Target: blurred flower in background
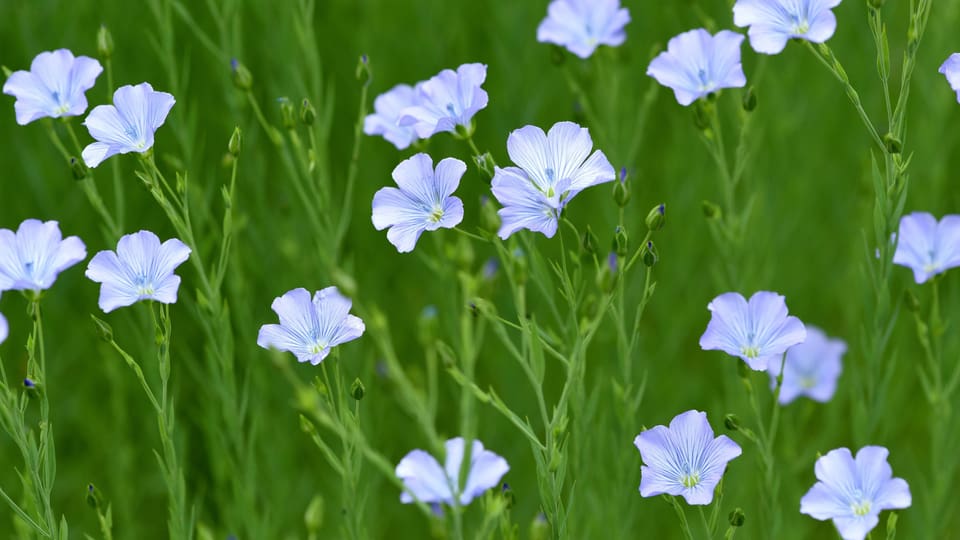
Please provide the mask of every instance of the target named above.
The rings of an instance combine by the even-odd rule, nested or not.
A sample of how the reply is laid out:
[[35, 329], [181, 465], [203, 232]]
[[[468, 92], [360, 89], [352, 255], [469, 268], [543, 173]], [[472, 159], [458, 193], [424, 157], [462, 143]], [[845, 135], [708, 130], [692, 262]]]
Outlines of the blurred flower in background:
[[83, 260], [86, 256], [85, 244], [78, 237], [74, 236], [63, 239], [57, 221], [42, 222], [35, 219], [28, 219], [22, 222], [15, 233], [8, 229], [0, 229], [0, 291], [9, 290], [26, 290], [39, 291], [49, 289], [54, 283], [59, 273]]
[[952, 89], [957, 93], [958, 102], [960, 102], [960, 53], [953, 53], [940, 67], [938, 71], [945, 76]]
[[916, 283], [923, 283], [934, 276], [954, 267], [960, 266], [960, 215], [946, 215], [938, 222], [932, 214], [921, 212], [915, 212], [901, 217], [897, 237], [897, 248], [893, 258], [893, 263], [911, 268], [914, 273]]
[[364, 133], [368, 135], [381, 135], [399, 150], [407, 149], [418, 137], [412, 126], [399, 126], [400, 113], [405, 109], [419, 104], [418, 97], [418, 89], [405, 84], [399, 84], [379, 96], [374, 101], [374, 113], [366, 116], [364, 120]]
[[[806, 325], [807, 336], [804, 342], [788, 348], [784, 365], [784, 373], [778, 403], [785, 405], [802, 396], [821, 402], [828, 402], [835, 393], [837, 382], [842, 370], [842, 358], [848, 348], [843, 340], [829, 338], [822, 330], [813, 326]], [[771, 380], [771, 387], [775, 388], [777, 377], [780, 373], [781, 361], [771, 360], [767, 369]]]
[[464, 457], [465, 443], [464, 438], [458, 437], [445, 441], [445, 463], [443, 468], [434, 457], [425, 451], [417, 449], [410, 452], [396, 466], [396, 474], [403, 482], [406, 489], [401, 495], [401, 503], [411, 503], [416, 499], [425, 503], [444, 503], [453, 506], [455, 494], [459, 492], [459, 504], [466, 505], [489, 489], [499, 485], [500, 480], [509, 470], [509, 465], [504, 458], [486, 449], [479, 440], [473, 440], [470, 455], [470, 462], [465, 484], [462, 491], [459, 487], [460, 472]]
[[624, 27], [630, 20], [629, 10], [621, 7], [620, 0], [555, 0], [548, 6], [548, 15], [540, 24], [537, 31], [537, 38], [539, 42], [551, 43], [565, 47], [571, 52], [581, 58], [589, 58], [599, 45], [620, 46], [626, 39]]
[[411, 127], [420, 138], [427, 138], [439, 132], [456, 132], [459, 125], [468, 132], [472, 131], [471, 122], [474, 115], [488, 105], [488, 94], [481, 87], [486, 77], [487, 66], [479, 63], [472, 63], [459, 66], [456, 71], [445, 69], [429, 80], [416, 85], [417, 96], [415, 104], [401, 110], [398, 124], [402, 127]]
[[649, 65], [647, 75], [653, 77], [662, 85], [673, 89], [678, 103], [686, 107], [695, 101], [723, 88], [743, 87], [746, 83], [746, 78], [742, 69], [740, 46], [745, 36], [734, 32], [723, 30], [714, 35], [703, 29], [696, 29], [677, 35], [669, 40], [667, 51], [659, 54]]

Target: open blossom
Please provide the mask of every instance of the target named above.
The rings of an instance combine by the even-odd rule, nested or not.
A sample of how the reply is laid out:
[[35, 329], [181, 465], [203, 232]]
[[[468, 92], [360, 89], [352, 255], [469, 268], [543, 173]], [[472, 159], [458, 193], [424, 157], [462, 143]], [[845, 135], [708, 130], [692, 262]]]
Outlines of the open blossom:
[[684, 106], [723, 88], [743, 87], [746, 83], [746, 78], [742, 69], [740, 46], [745, 36], [734, 32], [723, 30], [712, 36], [706, 29], [695, 29], [678, 35], [670, 39], [667, 50], [656, 57], [649, 65], [647, 73], [661, 84], [674, 90], [677, 101]]
[[960, 215], [946, 215], [938, 222], [933, 215], [923, 212], [915, 212], [902, 217], [899, 226], [897, 247], [893, 259], [893, 263], [911, 268], [913, 270], [916, 283], [923, 283], [934, 276], [954, 267], [960, 266]]
[[787, 349], [804, 341], [806, 337], [805, 327], [797, 317], [789, 316], [784, 297], [774, 292], [758, 291], [748, 301], [738, 293], [724, 293], [712, 300], [707, 306], [712, 315], [706, 330], [700, 339], [700, 347], [705, 350], [721, 350], [732, 356], [741, 358], [754, 370], [762, 371], [768, 369], [768, 364], [781, 361], [781, 356]]
[[630, 20], [629, 10], [620, 6], [620, 0], [553, 0], [548, 8], [548, 16], [540, 24], [537, 31], [537, 38], [539, 42], [553, 43], [564, 47], [581, 58], [589, 58], [599, 45], [619, 46], [627, 39], [623, 28]]
[[940, 67], [938, 71], [945, 76], [952, 89], [957, 93], [958, 102], [960, 102], [960, 53], [953, 53]]
[[398, 125], [412, 128], [420, 138], [427, 138], [439, 132], [455, 132], [457, 125], [469, 129], [472, 118], [477, 112], [487, 106], [488, 96], [481, 86], [485, 80], [487, 66], [479, 63], [472, 63], [459, 66], [456, 71], [446, 69], [430, 79], [417, 85], [417, 103], [401, 110]]
[[364, 120], [364, 133], [368, 135], [382, 135], [386, 140], [395, 145], [398, 150], [403, 150], [410, 146], [418, 137], [412, 126], [399, 126], [400, 113], [405, 109], [419, 104], [418, 99], [418, 89], [400, 83], [385, 93], [378, 96], [374, 101], [374, 113], [367, 116]]
[[116, 251], [101, 251], [92, 258], [85, 274], [91, 280], [102, 284], [100, 292], [99, 305], [104, 312], [109, 312], [117, 308], [131, 305], [142, 300], [151, 300], [167, 304], [175, 303], [181, 278], [172, 272], [189, 257], [191, 249], [178, 239], [173, 238], [161, 243], [157, 235], [148, 230], [122, 236], [118, 243]]
[[464, 457], [465, 443], [464, 438], [458, 437], [445, 442], [445, 462], [443, 468], [434, 457], [425, 451], [417, 449], [410, 452], [400, 461], [395, 470], [396, 474], [403, 482], [406, 489], [401, 495], [401, 503], [412, 503], [416, 499], [425, 503], [444, 503], [453, 506], [455, 493], [460, 492], [459, 501], [460, 505], [466, 505], [487, 490], [498, 485], [504, 474], [509, 471], [509, 466], [504, 458], [486, 449], [480, 441], [473, 440], [470, 455], [470, 463], [465, 485], [461, 491], [459, 487], [460, 473]]
[[833, 37], [837, 24], [836, 18], [831, 9], [839, 5], [842, 0], [738, 0], [733, 8], [734, 24], [739, 27], [749, 27], [748, 33], [751, 45], [756, 52], [767, 54], [777, 54], [783, 51], [789, 39], [802, 39], [816, 43], [822, 43]]
[[311, 301], [310, 293], [304, 288], [294, 289], [275, 299], [271, 307], [278, 316], [281, 324], [268, 324], [261, 326], [256, 344], [265, 349], [273, 348], [295, 354], [299, 362], [309, 362], [314, 365], [319, 364], [329, 353], [332, 347], [356, 339], [362, 335], [365, 329], [364, 323], [358, 317], [348, 314], [353, 302], [340, 294], [336, 287], [328, 287], [315, 293]]
[[400, 163], [394, 170], [392, 175], [399, 188], [383, 187], [375, 194], [372, 205], [372, 221], [377, 230], [388, 228], [387, 239], [401, 252], [408, 252], [413, 250], [422, 232], [454, 227], [463, 220], [463, 202], [457, 197], [452, 196], [466, 170], [466, 163], [454, 158], [447, 158], [439, 162], [434, 170], [432, 158], [427, 154], [419, 153]]
[[94, 108], [84, 122], [92, 137], [97, 141], [87, 146], [82, 152], [82, 156], [87, 166], [94, 168], [106, 159], [114, 155], [132, 152], [143, 153], [152, 148], [154, 141], [154, 133], [164, 122], [175, 101], [174, 97], [169, 93], [154, 91], [150, 83], [142, 83], [135, 86], [126, 85], [116, 89], [113, 98], [113, 105], [101, 105]]
[[[784, 373], [778, 403], [785, 405], [803, 395], [820, 402], [828, 402], [835, 393], [837, 382], [842, 370], [842, 357], [848, 348], [843, 340], [829, 338], [821, 329], [808, 325], [806, 327], [807, 335], [805, 341], [788, 349], [784, 366]], [[771, 360], [768, 367], [771, 383], [771, 387], [775, 387], [776, 379], [780, 371], [781, 361]]]
[[814, 470], [818, 481], [801, 499], [800, 512], [822, 521], [832, 519], [843, 540], [863, 540], [878, 523], [880, 511], [886, 510], [909, 508], [912, 502], [909, 487], [905, 480], [892, 477], [892, 470], [887, 460], [889, 452], [885, 447], [867, 446], [860, 449], [854, 459], [849, 449], [843, 448], [832, 450], [817, 460]]
[[59, 273], [83, 260], [86, 256], [85, 244], [77, 237], [73, 236], [63, 239], [57, 221], [42, 222], [35, 219], [28, 219], [22, 222], [15, 233], [8, 229], [0, 229], [0, 291], [9, 290], [28, 290], [37, 291], [49, 289], [54, 283]]
[[518, 230], [525, 228], [551, 237], [555, 234], [562, 209], [579, 192], [591, 186], [616, 179], [616, 172], [602, 151], [593, 151], [593, 143], [587, 129], [571, 122], [558, 122], [546, 134], [537, 126], [526, 126], [510, 133], [507, 144], [509, 157], [520, 167], [496, 168], [491, 191], [503, 207], [499, 212], [502, 223], [498, 235], [505, 239]]
[[668, 427], [660, 425], [640, 433], [633, 442], [640, 452], [644, 463], [641, 469], [640, 494], [645, 497], [667, 494], [674, 496], [683, 496], [689, 505], [708, 505], [712, 500], [715, 488], [721, 479], [728, 463], [742, 453], [741, 447], [727, 436], [721, 435], [716, 438], [704, 412], [691, 410], [675, 416]]
[[97, 60], [84, 56], [75, 57], [67, 48], [38, 54], [32, 62], [30, 71], [17, 71], [10, 75], [3, 87], [3, 93], [16, 97], [15, 108], [17, 123], [23, 125], [44, 117], [54, 118], [81, 115], [86, 111], [88, 103], [84, 93], [94, 86], [96, 80], [103, 68]]

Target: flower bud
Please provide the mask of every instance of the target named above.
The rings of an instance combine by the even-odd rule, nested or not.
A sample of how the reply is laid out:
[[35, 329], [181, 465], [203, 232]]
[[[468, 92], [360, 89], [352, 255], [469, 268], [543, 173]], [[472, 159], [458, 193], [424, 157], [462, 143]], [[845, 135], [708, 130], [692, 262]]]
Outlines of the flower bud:
[[703, 213], [706, 218], [711, 219], [720, 218], [722, 215], [722, 211], [720, 207], [714, 203], [706, 200], [702, 201], [702, 209]]
[[304, 99], [302, 102], [301, 110], [300, 114], [301, 120], [304, 124], [308, 126], [312, 126], [316, 118], [316, 110], [308, 99]]
[[372, 71], [369, 64], [369, 59], [366, 54], [362, 54], [358, 60], [355, 72], [356, 79], [362, 82], [362, 86], [368, 86], [372, 78]]
[[31, 399], [36, 397], [40, 392], [40, 387], [36, 382], [29, 378], [24, 378], [23, 383], [24, 388], [27, 395]]
[[68, 162], [74, 179], [78, 181], [86, 178], [88, 174], [88, 170], [84, 163], [76, 158], [71, 156]]
[[365, 394], [365, 387], [362, 382], [359, 378], [355, 378], [355, 379], [351, 385], [350, 393], [353, 398], [357, 401], [362, 400]]
[[515, 503], [515, 496], [513, 491], [508, 483], [502, 483], [501, 493], [503, 497], [506, 502], [506, 508], [509, 509], [513, 507]]
[[232, 77], [234, 85], [240, 90], [247, 91], [252, 88], [253, 80], [251, 72], [241, 63], [236, 58], [231, 60]]
[[883, 7], [885, 0], [868, 0], [868, 4], [871, 8], [875, 9], [879, 9]]
[[744, 524], [745, 518], [744, 512], [741, 508], [737, 508], [730, 513], [728, 518], [729, 522], [732, 527], [740, 527]]
[[102, 495], [98, 489], [90, 482], [87, 487], [85, 498], [87, 504], [92, 508], [96, 509], [100, 507], [102, 499]]
[[582, 252], [586, 255], [596, 255], [599, 242], [598, 238], [589, 225], [588, 224], [581, 240], [581, 246]]
[[888, 133], [883, 136], [883, 141], [888, 153], [893, 154], [900, 154], [902, 150], [902, 142], [891, 133]]
[[644, 248], [642, 257], [644, 265], [648, 267], [648, 268], [653, 266], [657, 263], [659, 258], [654, 244], [652, 241], [648, 241]]
[[631, 195], [627, 181], [627, 171], [626, 167], [623, 167], [620, 172], [620, 176], [619, 181], [614, 181], [613, 192], [613, 198], [618, 207], [623, 208], [626, 206], [630, 199]]
[[114, 47], [112, 36], [110, 32], [105, 25], [100, 25], [97, 35], [97, 48], [99, 56], [104, 59], [108, 59], [111, 58]]
[[596, 283], [599, 289], [606, 293], [612, 292], [617, 282], [618, 259], [616, 253], [610, 252], [606, 259], [606, 264], [601, 266], [596, 278]]
[[324, 501], [323, 497], [319, 495], [315, 495], [308, 505], [304, 515], [304, 522], [308, 533], [315, 535], [322, 528], [324, 513]]
[[549, 540], [551, 532], [550, 526], [543, 513], [538, 513], [538, 514], [531, 523], [528, 537], [532, 540]]
[[620, 257], [626, 257], [628, 253], [628, 235], [626, 231], [623, 227], [618, 225], [615, 230], [613, 246], [613, 251]]
[[489, 152], [486, 152], [479, 156], [473, 156], [474, 162], [480, 171], [488, 182], [494, 177], [496, 164], [492, 156]]
[[661, 203], [650, 210], [646, 218], [645, 223], [649, 230], [656, 231], [662, 229], [665, 224], [665, 204]]
[[239, 127], [235, 127], [235, 128], [229, 140], [228, 146], [228, 150], [230, 154], [234, 157], [238, 156], [240, 152], [242, 144], [242, 136], [241, 131]]
[[284, 97], [278, 100], [280, 103], [281, 119], [281, 123], [284, 128], [290, 130], [296, 128], [296, 119], [294, 107], [288, 98]]
[[737, 415], [733, 414], [727, 414], [724, 418], [724, 424], [727, 429], [731, 431], [740, 431], [741, 423]]
[[757, 98], [755, 90], [753, 86], [749, 86], [744, 93], [742, 100], [742, 104], [743, 110], [747, 112], [751, 112], [756, 109], [757, 103]]
[[97, 333], [101, 340], [109, 343], [113, 341], [112, 327], [104, 321], [92, 315], [91, 316], [96, 328]]

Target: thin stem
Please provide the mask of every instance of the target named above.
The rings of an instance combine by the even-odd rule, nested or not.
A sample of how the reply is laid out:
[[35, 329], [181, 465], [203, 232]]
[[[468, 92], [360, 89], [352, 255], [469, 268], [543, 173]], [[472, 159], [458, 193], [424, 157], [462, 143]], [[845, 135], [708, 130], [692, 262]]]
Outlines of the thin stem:
[[693, 540], [694, 538], [691, 530], [684, 510], [678, 501], [676, 497], [668, 495], [663, 495], [670, 503], [672, 505], [681, 525], [681, 530], [687, 540]]

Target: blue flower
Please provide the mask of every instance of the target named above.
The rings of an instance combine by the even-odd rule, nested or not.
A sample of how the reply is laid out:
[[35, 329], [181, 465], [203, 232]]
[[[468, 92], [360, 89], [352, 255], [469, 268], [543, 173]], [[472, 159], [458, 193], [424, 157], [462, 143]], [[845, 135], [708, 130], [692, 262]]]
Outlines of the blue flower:
[[77, 237], [73, 236], [63, 239], [57, 221], [42, 222], [35, 219], [27, 219], [20, 224], [16, 233], [8, 229], [0, 229], [0, 291], [9, 290], [26, 290], [39, 291], [48, 289], [53, 285], [59, 273], [86, 258], [85, 244]]
[[103, 105], [95, 107], [83, 122], [96, 142], [89, 145], [82, 151], [82, 156], [87, 166], [94, 168], [106, 159], [114, 155], [132, 152], [144, 153], [154, 145], [154, 133], [164, 122], [175, 101], [174, 97], [168, 93], [154, 91], [150, 83], [142, 83], [135, 86], [122, 86], [115, 91], [113, 98], [113, 105]]
[[693, 505], [708, 505], [712, 500], [715, 488], [723, 476], [727, 463], [742, 453], [741, 447], [724, 434], [714, 438], [714, 432], [707, 420], [706, 413], [692, 410], [676, 415], [668, 427], [660, 425], [639, 434], [633, 442], [641, 454], [644, 464], [641, 469], [640, 493], [644, 498], [665, 494], [684, 497], [687, 503]]
[[540, 24], [537, 31], [537, 38], [539, 42], [553, 43], [564, 47], [581, 58], [589, 58], [599, 45], [619, 46], [627, 39], [623, 28], [630, 20], [629, 10], [621, 8], [620, 0], [553, 0], [548, 8], [548, 16]]
[[303, 288], [294, 289], [275, 299], [271, 307], [279, 317], [280, 324], [268, 324], [261, 326], [256, 344], [265, 349], [274, 348], [295, 354], [299, 362], [309, 362], [314, 365], [319, 364], [329, 353], [332, 347], [359, 338], [363, 333], [365, 328], [361, 318], [348, 314], [353, 302], [340, 294], [336, 287], [328, 287], [315, 293], [312, 300], [308, 291]]
[[512, 132], [507, 141], [508, 155], [519, 167], [496, 168], [491, 191], [503, 207], [498, 213], [502, 219], [498, 235], [505, 239], [518, 230], [525, 228], [551, 237], [555, 234], [562, 209], [579, 192], [591, 186], [615, 180], [616, 172], [602, 151], [593, 151], [593, 143], [587, 129], [571, 122], [558, 122], [546, 134], [537, 126], [526, 126]]
[[831, 9], [839, 5], [842, 0], [738, 0], [733, 8], [734, 24], [739, 27], [750, 27], [748, 33], [751, 45], [756, 52], [767, 54], [777, 54], [783, 51], [789, 39], [802, 39], [816, 43], [823, 43], [832, 37], [838, 24]]
[[832, 519], [843, 540], [863, 540], [878, 523], [880, 511], [907, 508], [911, 505], [911, 496], [908, 484], [904, 479], [892, 477], [892, 470], [887, 460], [889, 452], [885, 447], [867, 446], [860, 449], [854, 459], [849, 449], [843, 448], [832, 450], [817, 460], [814, 470], [818, 481], [801, 499], [800, 512], [819, 520]]
[[172, 272], [189, 257], [191, 249], [178, 239], [172, 238], [161, 244], [158, 236], [148, 230], [122, 236], [118, 243], [116, 251], [100, 251], [91, 259], [86, 272], [87, 278], [102, 284], [100, 292], [99, 305], [104, 312], [110, 312], [117, 308], [131, 305], [142, 300], [152, 300], [167, 304], [176, 303], [181, 278]]
[[675, 36], [668, 43], [668, 49], [656, 57], [649, 65], [647, 73], [661, 84], [674, 90], [677, 101], [684, 106], [723, 88], [743, 87], [747, 82], [741, 66], [740, 47], [744, 36], [734, 32], [723, 30], [712, 36], [704, 29], [696, 29]]
[[84, 56], [75, 57], [67, 48], [38, 54], [32, 62], [30, 71], [17, 71], [10, 75], [3, 87], [3, 93], [16, 97], [15, 108], [17, 123], [23, 126], [40, 118], [48, 117], [55, 118], [81, 115], [86, 111], [88, 103], [84, 93], [94, 86], [96, 80], [103, 69], [97, 60]]
[[0, 345], [4, 342], [8, 336], [9, 330], [8, 323], [4, 316], [0, 312]]
[[952, 89], [957, 93], [958, 102], [960, 102], [960, 53], [953, 53], [940, 67], [938, 71], [945, 76]]
[[406, 489], [401, 495], [401, 503], [411, 503], [416, 499], [425, 503], [444, 503], [453, 506], [455, 494], [459, 492], [459, 505], [466, 505], [487, 490], [497, 486], [504, 474], [509, 471], [509, 466], [504, 458], [486, 449], [479, 440], [473, 440], [468, 473], [463, 491], [459, 489], [459, 476], [464, 457], [465, 443], [463, 438], [457, 437], [445, 442], [445, 463], [443, 468], [434, 457], [425, 451], [417, 449], [410, 452], [396, 466], [396, 474], [402, 481]]
[[897, 235], [899, 239], [892, 263], [912, 268], [916, 283], [923, 283], [932, 277], [954, 267], [960, 266], [960, 215], [946, 215], [938, 222], [933, 215], [923, 212], [914, 212], [901, 218]]
[[488, 102], [488, 94], [481, 88], [486, 76], [486, 65], [478, 63], [460, 65], [456, 71], [446, 69], [430, 79], [417, 85], [417, 104], [405, 108], [400, 112], [399, 126], [412, 127], [419, 138], [427, 138], [439, 132], [455, 132], [457, 125], [469, 129], [472, 117], [480, 110], [486, 107]]
[[374, 107], [375, 113], [367, 116], [364, 120], [364, 133], [368, 135], [381, 135], [388, 141], [396, 146], [398, 150], [403, 150], [410, 146], [418, 137], [412, 126], [399, 126], [400, 113], [405, 109], [419, 104], [417, 89], [408, 85], [401, 84], [394, 87], [387, 92], [378, 96], [374, 101]]
[[[846, 343], [838, 339], [831, 339], [819, 328], [806, 325], [807, 332], [805, 341], [788, 349], [784, 367], [784, 372], [779, 399], [780, 404], [786, 405], [800, 396], [806, 396], [816, 401], [828, 402], [836, 391], [837, 382], [842, 370], [841, 359], [847, 349]], [[768, 366], [771, 382], [771, 387], [775, 388], [776, 378], [780, 371], [781, 361], [771, 360]]]
[[774, 292], [761, 291], [754, 294], [748, 302], [740, 293], [723, 293], [708, 304], [711, 314], [711, 319], [705, 332], [700, 339], [700, 347], [705, 350], [721, 350], [732, 356], [742, 358], [753, 370], [767, 370], [769, 362], [780, 362], [783, 354], [789, 347], [803, 342], [806, 337], [805, 327], [797, 317], [789, 316], [784, 297]]
[[392, 175], [399, 188], [389, 187], [381, 188], [374, 196], [372, 206], [372, 222], [377, 230], [388, 228], [387, 238], [402, 254], [413, 250], [422, 232], [454, 227], [462, 221], [464, 212], [462, 200], [452, 195], [466, 169], [465, 163], [455, 158], [447, 158], [439, 162], [434, 170], [432, 159], [428, 154], [419, 153], [400, 163], [394, 170]]

